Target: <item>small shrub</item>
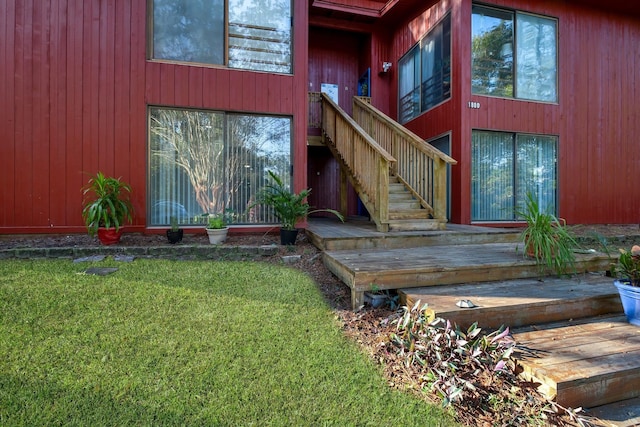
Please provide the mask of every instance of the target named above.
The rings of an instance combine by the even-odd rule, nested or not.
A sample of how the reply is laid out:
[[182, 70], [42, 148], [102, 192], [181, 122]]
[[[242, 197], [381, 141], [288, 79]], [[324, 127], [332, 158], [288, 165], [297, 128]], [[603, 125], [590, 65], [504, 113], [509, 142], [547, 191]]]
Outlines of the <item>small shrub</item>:
[[403, 306], [403, 313], [394, 320], [396, 327], [385, 347], [385, 357], [397, 365], [402, 364], [401, 369], [391, 368], [395, 372], [401, 371], [405, 377], [410, 377], [412, 383], [417, 383], [424, 396], [433, 396], [434, 392], [440, 399], [443, 405], [455, 408], [458, 420], [466, 425], [561, 426], [589, 426], [589, 421], [580, 415], [581, 408], [569, 409], [547, 400], [537, 390], [537, 384], [520, 380], [517, 376], [519, 367], [512, 355], [516, 348], [516, 344], [510, 335], [509, 328], [502, 328], [486, 334], [476, 323], [464, 330], [446, 320], [435, 317], [435, 312], [419, 302], [410, 309]]
[[447, 321], [440, 318], [433, 318], [433, 313], [428, 310], [426, 305], [420, 307], [418, 301], [411, 310], [404, 306], [404, 313], [397, 321], [397, 331], [391, 335], [391, 344], [402, 357], [406, 366], [416, 370], [422, 387], [435, 391], [446, 405], [464, 399], [467, 393], [477, 394], [480, 390], [478, 381], [491, 381], [494, 376], [503, 374], [512, 376], [513, 364], [510, 358], [515, 346], [507, 328], [503, 328], [485, 335], [475, 322], [465, 331]]

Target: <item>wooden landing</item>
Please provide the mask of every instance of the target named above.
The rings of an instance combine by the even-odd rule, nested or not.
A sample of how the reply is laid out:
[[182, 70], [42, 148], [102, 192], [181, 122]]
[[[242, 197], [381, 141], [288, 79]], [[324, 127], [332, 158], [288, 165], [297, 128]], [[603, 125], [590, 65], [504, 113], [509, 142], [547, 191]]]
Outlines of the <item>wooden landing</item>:
[[[534, 278], [456, 285], [402, 289], [398, 290], [401, 305], [413, 306], [418, 300], [422, 303], [427, 303], [437, 316], [452, 321], [465, 328], [477, 321], [482, 327], [497, 328], [503, 325], [512, 327], [546, 323], [621, 312], [621, 305], [618, 293], [610, 278], [598, 273], [588, 273], [568, 278], [546, 277], [543, 282]], [[455, 304], [461, 300], [471, 300], [476, 308], [460, 308]]]
[[566, 407], [593, 407], [640, 396], [640, 328], [629, 324], [623, 316], [591, 319], [575, 324], [553, 324], [542, 327], [530, 327], [525, 330], [515, 332], [513, 336], [518, 346], [518, 357], [524, 369], [524, 376], [542, 384], [540, 389], [550, 397], [554, 397], [559, 404]]
[[[324, 251], [323, 256], [324, 265], [351, 288], [352, 305], [354, 309], [363, 304], [363, 292], [370, 290], [374, 287], [381, 290], [468, 283], [539, 277], [546, 274], [539, 269], [534, 260], [523, 257], [521, 245], [519, 251], [516, 243], [496, 243], [492, 244], [454, 245], [421, 247], [405, 249], [358, 250], [352, 251]], [[608, 270], [610, 261], [606, 255], [597, 253], [588, 255], [576, 254], [576, 270], [579, 272]]]
[[473, 244], [507, 242], [514, 243], [518, 241], [520, 230], [452, 224], [446, 224], [445, 230], [417, 231], [400, 231], [378, 232], [373, 223], [362, 217], [350, 217], [343, 223], [331, 218], [309, 218], [306, 236], [318, 249], [331, 251], [342, 250], [375, 249], [393, 249], [452, 244]]

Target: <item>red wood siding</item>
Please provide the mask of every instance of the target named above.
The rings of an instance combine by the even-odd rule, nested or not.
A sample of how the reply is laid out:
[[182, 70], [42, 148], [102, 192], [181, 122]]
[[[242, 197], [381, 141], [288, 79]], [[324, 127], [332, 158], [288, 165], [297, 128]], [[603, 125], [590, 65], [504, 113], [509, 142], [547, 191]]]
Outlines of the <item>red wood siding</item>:
[[[450, 101], [416, 118], [407, 126], [426, 139], [450, 130], [452, 137], [452, 156], [460, 162], [452, 170], [452, 221], [470, 223], [470, 142], [472, 129], [549, 134], [559, 136], [559, 213], [570, 223], [634, 223], [640, 221], [640, 187], [636, 185], [633, 174], [640, 163], [640, 149], [637, 140], [640, 130], [640, 121], [636, 119], [636, 101], [640, 95], [640, 55], [637, 47], [640, 43], [640, 17], [591, 8], [576, 2], [517, 0], [498, 0], [486, 2], [497, 6], [546, 15], [558, 19], [559, 61], [559, 104], [549, 104], [471, 95], [470, 82], [470, 50], [471, 0], [444, 0], [420, 13], [417, 18], [400, 23], [393, 35], [393, 58], [394, 63], [448, 10], [452, 10], [453, 53], [452, 70], [453, 78], [452, 97]], [[397, 112], [397, 74], [391, 85], [389, 103]], [[480, 102], [481, 108], [477, 110], [467, 108], [468, 101]]]
[[[357, 95], [357, 83], [359, 78], [369, 66], [369, 37], [364, 34], [313, 27], [310, 31], [309, 40], [309, 67], [308, 86], [310, 91], [320, 91], [322, 83], [337, 84], [339, 89], [338, 100], [340, 107], [350, 114], [352, 110], [352, 98]], [[309, 148], [308, 180], [312, 191], [309, 203], [317, 207], [339, 209], [339, 168], [327, 148]], [[355, 214], [357, 210], [357, 196], [351, 189], [348, 196], [349, 214]]]
[[0, 146], [0, 182], [4, 183], [0, 196], [0, 232], [84, 232], [81, 215], [82, 203], [81, 188], [87, 180], [85, 173], [94, 173], [99, 170], [121, 177], [133, 185], [136, 214], [133, 229], [143, 230], [146, 221], [147, 107], [151, 105], [187, 107], [293, 116], [294, 136], [294, 179], [297, 190], [306, 187], [306, 146], [308, 2], [294, 2], [294, 76], [155, 62], [146, 60], [146, 13], [144, 1], [113, 0], [7, 0], [0, 3], [0, 117], [3, 131]]
[[357, 95], [357, 80], [368, 65], [359, 63], [362, 52], [367, 50], [365, 44], [364, 35], [342, 31], [319, 28], [312, 28], [309, 37], [309, 91], [319, 91], [322, 83], [337, 84], [339, 89], [339, 105], [350, 114], [352, 107], [352, 97]]
[[[468, 85], [464, 85], [462, 102], [479, 101], [482, 109], [476, 111], [465, 109], [471, 128], [475, 128], [559, 135], [559, 213], [570, 223], [634, 223], [640, 221], [640, 188], [633, 183], [632, 174], [640, 162], [640, 153], [636, 136], [640, 130], [640, 124], [632, 118], [636, 101], [640, 93], [640, 87], [636, 82], [640, 73], [640, 62], [637, 47], [640, 42], [640, 19], [580, 6], [551, 1], [495, 1], [496, 5], [547, 15], [558, 19], [559, 61], [559, 100], [558, 105], [472, 96]], [[463, 210], [463, 220], [469, 219], [469, 213]], [[470, 141], [470, 130], [465, 137]], [[466, 151], [463, 143], [461, 150]]]

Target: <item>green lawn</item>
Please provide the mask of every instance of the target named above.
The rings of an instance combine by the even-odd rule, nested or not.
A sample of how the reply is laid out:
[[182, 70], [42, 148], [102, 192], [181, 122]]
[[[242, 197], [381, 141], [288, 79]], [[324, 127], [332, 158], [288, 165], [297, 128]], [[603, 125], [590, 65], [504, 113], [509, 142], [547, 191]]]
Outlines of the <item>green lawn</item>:
[[[340, 426], [357, 425], [446, 426], [454, 423], [441, 409], [389, 388], [377, 367], [353, 343], [346, 339], [311, 279], [296, 270], [262, 263], [137, 260], [132, 263], [117, 263], [109, 259], [97, 264], [47, 260], [30, 261], [0, 260], [0, 425], [211, 425]], [[106, 277], [83, 274], [87, 266], [117, 266], [119, 271]]]

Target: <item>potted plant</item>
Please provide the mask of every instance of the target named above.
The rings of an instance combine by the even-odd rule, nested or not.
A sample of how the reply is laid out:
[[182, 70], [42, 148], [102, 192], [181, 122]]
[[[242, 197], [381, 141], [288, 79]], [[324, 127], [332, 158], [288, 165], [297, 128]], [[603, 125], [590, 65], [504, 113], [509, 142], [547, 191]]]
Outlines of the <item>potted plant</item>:
[[227, 225], [223, 215], [213, 215], [209, 214], [207, 218], [207, 222], [206, 231], [208, 235], [210, 244], [219, 244], [223, 243], [226, 239], [229, 227]]
[[620, 255], [617, 262], [612, 269], [612, 275], [617, 278], [613, 282], [619, 292], [625, 315], [629, 323], [640, 326], [640, 246], [634, 245], [630, 250], [620, 249]]
[[369, 303], [373, 308], [378, 308], [386, 305], [393, 310], [397, 308], [399, 296], [396, 294], [392, 295], [389, 290], [381, 290], [377, 285], [372, 283], [370, 291], [365, 291], [365, 302]]
[[295, 226], [299, 222], [306, 219], [308, 215], [317, 212], [328, 212], [334, 214], [342, 221], [344, 220], [343, 216], [338, 212], [332, 209], [312, 209], [307, 201], [307, 199], [312, 189], [305, 189], [296, 194], [290, 191], [279, 176], [272, 171], [268, 171], [269, 176], [272, 181], [258, 191], [256, 195], [256, 202], [250, 206], [263, 205], [273, 209], [274, 214], [281, 223], [281, 228], [280, 233], [282, 245], [294, 245], [296, 240], [298, 230]]
[[568, 229], [565, 221], [548, 212], [542, 212], [536, 199], [531, 193], [527, 193], [524, 210], [517, 210], [516, 214], [525, 220], [527, 224], [520, 237], [524, 245], [526, 255], [535, 259], [537, 264], [542, 268], [547, 268], [555, 271], [559, 276], [572, 272], [575, 266], [575, 255], [574, 251], [578, 246], [577, 242]]
[[171, 228], [166, 231], [166, 235], [170, 244], [173, 244], [181, 242], [183, 237], [183, 230], [179, 228], [177, 219], [175, 216], [171, 216], [170, 219]]
[[93, 236], [97, 235], [102, 244], [107, 245], [118, 243], [122, 233], [122, 227], [125, 221], [132, 222], [133, 207], [130, 200], [131, 186], [117, 178], [105, 176], [101, 171], [94, 175], [83, 188], [84, 206], [82, 213], [89, 235]]

